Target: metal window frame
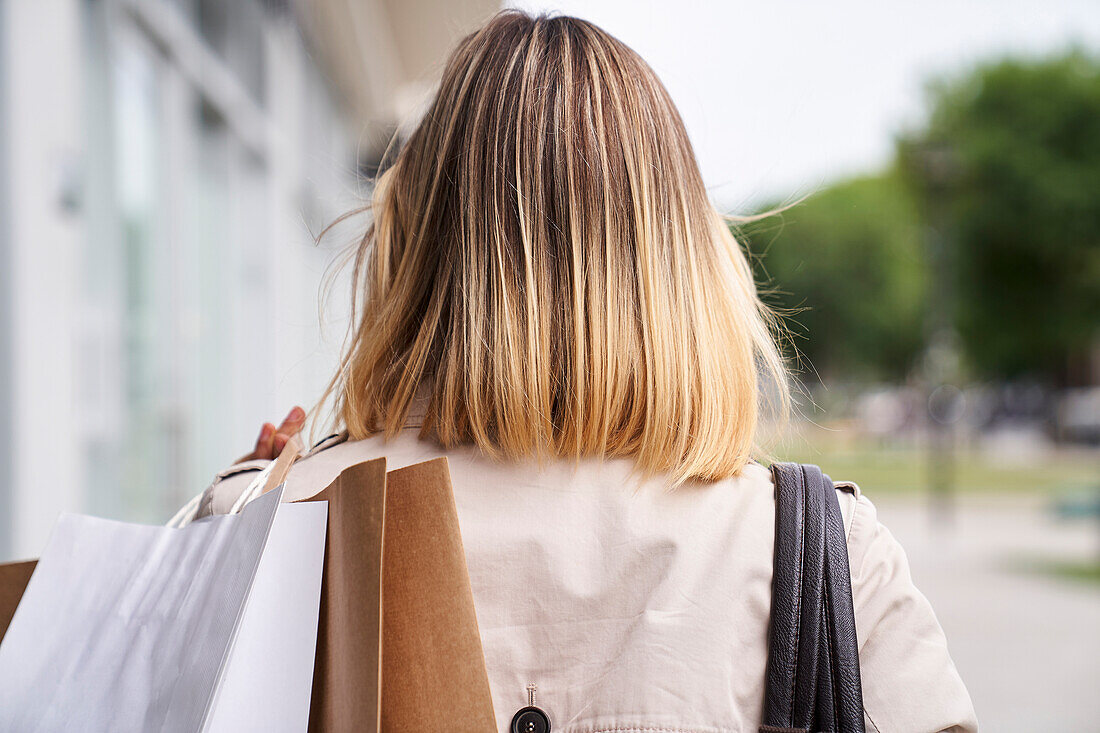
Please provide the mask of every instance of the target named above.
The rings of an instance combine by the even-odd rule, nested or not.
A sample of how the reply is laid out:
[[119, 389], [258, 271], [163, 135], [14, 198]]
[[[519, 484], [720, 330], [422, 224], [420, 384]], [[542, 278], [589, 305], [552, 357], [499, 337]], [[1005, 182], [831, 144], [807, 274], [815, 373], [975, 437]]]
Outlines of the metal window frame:
[[258, 105], [227, 65], [205, 42], [179, 9], [164, 0], [117, 0], [119, 6], [164, 52], [190, 85], [221, 115], [238, 139], [254, 154], [267, 161], [273, 127], [267, 113]]

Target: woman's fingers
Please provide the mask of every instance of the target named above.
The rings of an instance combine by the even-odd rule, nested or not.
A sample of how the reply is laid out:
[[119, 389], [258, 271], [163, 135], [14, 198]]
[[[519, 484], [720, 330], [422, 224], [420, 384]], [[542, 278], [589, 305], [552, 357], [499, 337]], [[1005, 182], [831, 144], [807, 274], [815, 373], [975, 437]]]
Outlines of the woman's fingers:
[[239, 463], [251, 460], [273, 460], [279, 455], [289, 440], [301, 431], [304, 426], [306, 415], [302, 407], [296, 405], [286, 416], [280, 426], [276, 428], [273, 423], [264, 423], [255, 445], [254, 451], [240, 458], [237, 462]]
[[273, 444], [272, 457], [277, 457], [291, 438], [302, 430], [306, 416], [304, 410], [299, 406], [295, 406], [288, 414], [273, 436]]
[[237, 460], [237, 463], [259, 459], [270, 459], [272, 456], [276, 427], [271, 423], [265, 423], [262, 427], [254, 448], [252, 452], [243, 456]]
[[282, 434], [288, 437], [300, 432], [305, 422], [305, 413], [302, 407], [296, 405], [288, 414], [276, 432], [277, 435]]
[[272, 458], [274, 441], [276, 430], [275, 426], [271, 423], [264, 423], [255, 447], [254, 457], [268, 459]]

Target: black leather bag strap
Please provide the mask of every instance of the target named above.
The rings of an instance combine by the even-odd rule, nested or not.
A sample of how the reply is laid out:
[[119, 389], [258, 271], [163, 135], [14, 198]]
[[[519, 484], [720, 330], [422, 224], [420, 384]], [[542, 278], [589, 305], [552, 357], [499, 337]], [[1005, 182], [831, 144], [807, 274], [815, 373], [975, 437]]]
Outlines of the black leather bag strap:
[[772, 470], [776, 496], [776, 527], [771, 615], [762, 733], [864, 732], [864, 723], [858, 657], [845, 534], [839, 504], [831, 480], [814, 465], [774, 464]]
[[829, 643], [832, 690], [833, 718], [836, 723], [835, 730], [865, 732], [865, 721], [851, 579], [844, 522], [836, 492], [829, 476], [824, 476], [826, 553], [825, 589], [826, 637]]
[[773, 477], [776, 494], [776, 529], [774, 566], [764, 722], [779, 729], [806, 731], [812, 725], [816, 695], [824, 585], [822, 578], [825, 566], [825, 537], [820, 494], [805, 490], [805, 477], [801, 466], [791, 466], [781, 470], [773, 466]]

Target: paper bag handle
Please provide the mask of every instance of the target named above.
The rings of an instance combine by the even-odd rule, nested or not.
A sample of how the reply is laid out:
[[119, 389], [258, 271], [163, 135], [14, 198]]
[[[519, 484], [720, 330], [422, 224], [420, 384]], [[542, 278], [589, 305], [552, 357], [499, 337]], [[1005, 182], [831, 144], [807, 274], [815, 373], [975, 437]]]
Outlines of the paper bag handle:
[[303, 446], [299, 437], [295, 435], [290, 438], [277, 458], [264, 468], [241, 494], [235, 502], [228, 513], [233, 514], [238, 513], [249, 501], [284, 483], [292, 465], [302, 452]]
[[288, 441], [279, 455], [271, 466], [271, 472], [259, 494], [263, 494], [284, 483], [294, 462], [301, 454], [303, 450], [303, 444], [298, 436], [294, 435]]
[[[275, 488], [284, 482], [294, 461], [301, 455], [303, 448], [300, 438], [296, 434], [288, 441], [280, 455], [259, 473], [239, 497], [230, 510], [230, 514], [238, 513], [248, 501]], [[199, 510], [205, 491], [196, 495], [181, 508], [169, 521], [166, 526], [177, 528], [182, 527], [193, 521]]]

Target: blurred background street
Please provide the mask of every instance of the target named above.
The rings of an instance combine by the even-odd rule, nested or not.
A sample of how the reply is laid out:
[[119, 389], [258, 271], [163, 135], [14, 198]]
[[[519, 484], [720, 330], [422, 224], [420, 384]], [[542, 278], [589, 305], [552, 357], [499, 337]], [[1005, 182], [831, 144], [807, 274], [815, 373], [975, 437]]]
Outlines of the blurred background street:
[[[833, 478], [857, 481], [907, 549], [916, 581], [935, 606], [985, 731], [1100, 731], [1100, 217], [1100, 10], [1094, 0], [801, 3], [522, 0], [521, 7], [581, 15], [621, 38], [653, 65], [682, 112], [711, 194], [723, 211], [751, 218], [732, 224], [751, 255], [767, 300], [785, 315], [787, 349], [798, 366], [798, 416], [766, 447], [776, 458], [819, 463]], [[362, 232], [364, 218], [353, 217], [317, 243], [324, 225], [367, 200], [386, 147], [415, 126], [452, 44], [502, 6], [486, 0], [0, 0], [0, 561], [38, 555], [60, 511], [81, 511], [131, 521], [162, 522], [253, 443], [261, 424], [320, 398], [347, 327], [346, 284], [331, 267]]]
[[900, 497], [885, 497], [876, 502], [880, 518], [906, 547], [915, 581], [932, 603], [948, 637], [952, 655], [969, 689], [984, 731], [1096, 731], [1100, 704], [1096, 692], [1100, 638], [1095, 629], [1100, 615], [1100, 598], [1095, 582], [1078, 577], [1081, 560], [1096, 555], [1097, 537], [1095, 522], [1077, 522], [1056, 518], [1047, 503], [1032, 496], [991, 496], [960, 499], [953, 529], [933, 531], [922, 502]]

